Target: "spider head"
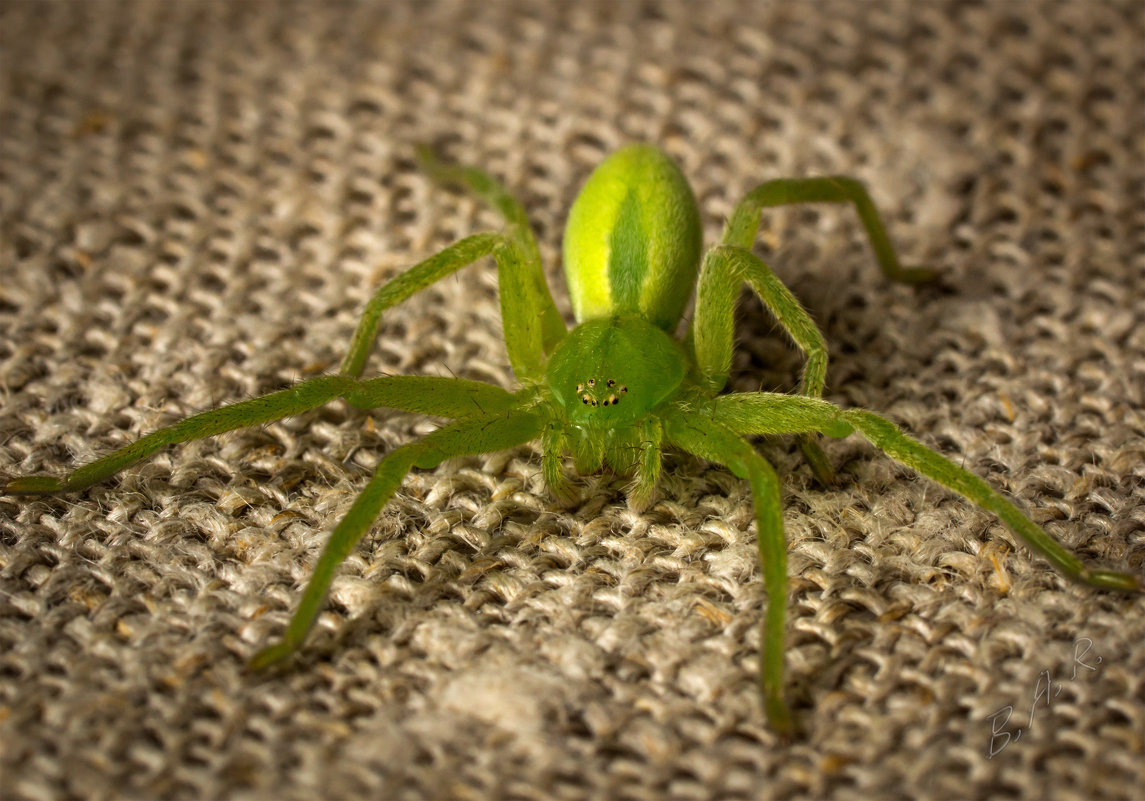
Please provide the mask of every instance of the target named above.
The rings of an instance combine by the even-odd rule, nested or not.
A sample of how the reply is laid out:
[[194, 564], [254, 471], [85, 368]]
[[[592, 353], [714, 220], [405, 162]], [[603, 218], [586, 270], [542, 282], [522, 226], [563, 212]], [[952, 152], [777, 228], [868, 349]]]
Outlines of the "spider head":
[[564, 408], [568, 421], [578, 425], [609, 428], [633, 423], [643, 417], [678, 387], [686, 372], [686, 360], [678, 344], [661, 329], [638, 315], [591, 319], [571, 331], [550, 357], [545, 379], [553, 395]]

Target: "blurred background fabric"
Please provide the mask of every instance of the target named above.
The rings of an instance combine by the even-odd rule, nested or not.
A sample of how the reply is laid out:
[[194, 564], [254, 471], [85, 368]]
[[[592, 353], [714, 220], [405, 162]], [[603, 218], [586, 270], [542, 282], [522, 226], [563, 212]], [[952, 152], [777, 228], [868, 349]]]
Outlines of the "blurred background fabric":
[[[885, 281], [850, 207], [802, 207], [765, 213], [756, 247], [819, 321], [830, 347], [829, 399], [878, 411], [995, 485], [1087, 562], [1145, 575], [1145, 12], [1140, 2], [845, 2], [13, 2], [0, 7], [0, 480], [37, 471], [57, 475], [180, 417], [337, 370], [364, 302], [377, 285], [459, 238], [500, 224], [478, 201], [431, 184], [413, 159], [419, 142], [499, 176], [527, 207], [561, 312], [569, 310], [560, 269], [560, 230], [578, 187], [606, 153], [629, 141], [655, 142], [675, 159], [696, 190], [709, 244], [744, 192], [766, 178], [848, 173], [867, 183], [905, 263], [934, 265], [942, 279], [920, 288]], [[766, 728], [757, 691], [762, 592], [748, 485], [721, 468], [670, 453], [653, 506], [641, 516], [626, 509], [623, 480], [607, 474], [578, 479], [578, 502], [561, 506], [542, 486], [539, 444], [414, 472], [340, 571], [327, 606], [298, 659], [284, 671], [249, 676], [244, 661], [282, 632], [321, 547], [383, 453], [434, 428], [432, 419], [334, 404], [301, 417], [172, 448], [106, 482], [67, 497], [0, 498], [0, 797], [7, 799], [1140, 799], [1145, 780], [1145, 600], [1074, 587], [987, 514], [883, 457], [857, 438], [826, 442], [840, 485], [819, 487], [789, 439], [759, 443], [783, 478], [791, 580], [787, 688], [807, 734], [783, 745]], [[479, 263], [388, 311], [366, 373], [454, 375], [510, 386], [492, 264]], [[792, 390], [802, 361], [752, 295], [742, 295], [731, 388]]]

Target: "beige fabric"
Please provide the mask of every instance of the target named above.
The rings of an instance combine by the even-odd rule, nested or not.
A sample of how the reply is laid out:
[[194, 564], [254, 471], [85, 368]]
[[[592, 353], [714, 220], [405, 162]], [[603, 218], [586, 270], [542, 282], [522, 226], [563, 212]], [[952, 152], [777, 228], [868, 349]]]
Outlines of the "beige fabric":
[[[936, 265], [942, 282], [918, 290], [882, 280], [849, 208], [767, 213], [757, 247], [817, 317], [831, 346], [830, 399], [879, 410], [1015, 497], [1048, 530], [1092, 562], [1145, 574], [1145, 92], [1141, 3], [505, 2], [431, 3], [4, 3], [0, 8], [0, 477], [64, 470], [181, 416], [335, 369], [372, 287], [457, 238], [498, 224], [476, 201], [434, 187], [413, 165], [413, 144], [428, 141], [501, 177], [527, 205], [562, 309], [559, 232], [579, 185], [605, 152], [631, 139], [660, 143], [694, 182], [710, 242], [742, 193], [764, 178], [848, 172], [868, 182], [905, 260]], [[541, 486], [538, 447], [454, 462], [413, 476], [339, 574], [329, 606], [293, 670], [265, 677], [244, 675], [244, 660], [281, 631], [321, 546], [382, 452], [433, 428], [428, 419], [332, 406], [300, 418], [171, 449], [106, 483], [66, 498], [0, 498], [0, 796], [9, 799], [88, 798], [694, 799], [721, 798], [1141, 799], [1145, 767], [1145, 600], [1076, 588], [1020, 547], [994, 518], [894, 465], [855, 438], [827, 444], [842, 485], [820, 488], [789, 441], [760, 444], [783, 475], [790, 554], [789, 691], [809, 733], [796, 745], [779, 745], [765, 728], [756, 691], [761, 592], [748, 487], [724, 470], [669, 454], [655, 507], [641, 516], [627, 511], [620, 480], [585, 477], [577, 506], [562, 509]], [[388, 315], [369, 370], [465, 376], [508, 386], [493, 268], [484, 263], [438, 284]], [[792, 388], [800, 362], [753, 297], [744, 296], [733, 386]], [[1021, 739], [992, 738], [991, 716], [1009, 705]]]

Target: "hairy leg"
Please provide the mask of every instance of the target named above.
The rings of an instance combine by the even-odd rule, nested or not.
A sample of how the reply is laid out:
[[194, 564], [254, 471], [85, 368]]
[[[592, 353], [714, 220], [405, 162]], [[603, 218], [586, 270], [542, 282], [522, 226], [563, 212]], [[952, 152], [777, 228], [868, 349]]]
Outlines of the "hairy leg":
[[703, 386], [711, 392], [721, 391], [728, 380], [734, 343], [734, 311], [740, 288], [745, 282], [751, 286], [806, 358], [801, 390], [808, 398], [822, 395], [826, 375], [827, 349], [822, 335], [802, 305], [762, 260], [747, 250], [739, 247], [717, 246], [708, 251], [704, 258], [697, 289], [696, 306], [691, 326], [692, 342]]
[[524, 208], [498, 181], [482, 170], [470, 167], [445, 163], [439, 160], [431, 148], [424, 146], [417, 148], [422, 168], [432, 177], [443, 184], [459, 186], [480, 198], [502, 215], [506, 222], [505, 235], [516, 241], [522, 253], [537, 302], [534, 312], [541, 320], [544, 351], [549, 354], [566, 333], [565, 325], [554, 303], [545, 277], [538, 248]]
[[773, 728], [780, 736], [789, 737], [795, 732], [795, 722], [784, 698], [784, 648], [788, 586], [786, 553], [779, 480], [773, 468], [744, 440], [729, 429], [707, 417], [677, 408], [668, 412], [664, 419], [664, 435], [669, 443], [686, 451], [726, 466], [738, 477], [748, 480], [751, 487], [756, 518], [758, 543], [767, 598], [762, 637], [761, 678], [766, 713]]
[[382, 376], [364, 380], [358, 379], [341, 393], [350, 405], [364, 410], [382, 407], [452, 419], [506, 412], [517, 406], [519, 397], [498, 386], [471, 380], [429, 376]]
[[[742, 199], [725, 227], [720, 244], [751, 252], [764, 208], [806, 203], [849, 203], [853, 205], [865, 229], [879, 265], [885, 275], [894, 280], [916, 284], [930, 280], [936, 275], [930, 268], [905, 268], [901, 266], [881, 219], [865, 187], [857, 180], [842, 175], [801, 179], [782, 179], [765, 182], [757, 186]], [[815, 398], [821, 396], [826, 369], [826, 352], [821, 335], [797, 301], [794, 309], [787, 301], [788, 292], [761, 262], [770, 280], [781, 287], [767, 296], [757, 288], [755, 289], [808, 359], [803, 382], [803, 393]], [[834, 472], [826, 455], [812, 435], [799, 436], [800, 447], [818, 480], [826, 485], [834, 482]]]
[[204, 438], [240, 428], [263, 424], [299, 414], [341, 397], [359, 408], [386, 407], [452, 418], [471, 415], [483, 408], [493, 412], [511, 408], [514, 396], [501, 388], [476, 382], [434, 377], [380, 377], [366, 381], [344, 376], [321, 376], [279, 391], [198, 414], [151, 433], [95, 461], [74, 470], [62, 478], [47, 476], [29, 476], [12, 479], [0, 490], [2, 494], [43, 494], [78, 491], [113, 475], [168, 445]]
[[751, 250], [754, 242], [764, 208], [806, 203], [849, 203], [853, 205], [866, 231], [878, 263], [884, 274], [893, 280], [911, 283], [925, 282], [935, 277], [934, 271], [928, 268], [905, 268], [901, 266], [881, 219], [867, 191], [861, 182], [845, 176], [828, 176], [800, 179], [781, 179], [764, 182], [749, 192], [737, 206], [725, 229], [720, 243]]
[[[806, 358], [801, 384], [801, 394], [811, 398], [821, 397], [825, 383], [827, 364], [827, 348], [821, 333], [805, 309], [762, 259], [741, 246], [716, 246], [706, 254], [700, 276], [691, 333], [692, 342], [702, 382], [710, 390], [717, 393], [726, 383], [730, 369], [734, 335], [734, 309], [741, 285], [745, 282], [751, 286]], [[810, 434], [799, 437], [800, 447], [818, 480], [826, 485], [834, 482], [834, 472], [824, 452]]]
[[893, 458], [965, 497], [981, 507], [994, 513], [1030, 547], [1042, 555], [1069, 578], [1080, 583], [1107, 590], [1140, 591], [1142, 586], [1135, 577], [1119, 572], [1089, 568], [985, 481], [908, 436], [889, 420], [866, 410], [846, 410], [842, 416], [871, 442]]
[[888, 455], [997, 515], [1032, 548], [1072, 580], [1101, 589], [1136, 592], [1143, 590], [1138, 579], [1125, 573], [1089, 568], [982, 479], [909, 437], [887, 419], [866, 410], [842, 410], [823, 400], [772, 393], [744, 393], [718, 397], [706, 412], [675, 410], [664, 418], [667, 441], [683, 449], [728, 466], [734, 474], [751, 481], [769, 602], [764, 633], [763, 690], [769, 719], [779, 733], [790, 733], [794, 724], [782, 697], [784, 612], [776, 608], [785, 605], [787, 581], [778, 484], [771, 469], [736, 435], [817, 432], [839, 438], [856, 430]]
[[583, 476], [595, 473], [602, 469], [605, 459], [605, 434], [601, 430], [584, 427], [572, 427], [567, 436], [567, 441], [572, 452], [577, 473]]
[[551, 298], [546, 287], [541, 295], [530, 276], [532, 269], [516, 241], [501, 234], [484, 233], [467, 237], [411, 268], [380, 287], [368, 302], [353, 336], [349, 350], [341, 366], [342, 375], [354, 377], [361, 375], [378, 330], [383, 312], [437, 281], [486, 256], [492, 255], [497, 264], [504, 337], [510, 361], [518, 379], [539, 378], [543, 371], [544, 358], [541, 323], [538, 313]]
[[772, 434], [816, 431], [834, 437], [846, 436], [853, 428], [891, 457], [995, 514], [1031, 548], [1042, 555], [1071, 580], [1106, 590], [1139, 591], [1142, 585], [1135, 577], [1124, 573], [1087, 567], [1077, 558], [984, 480], [903, 433], [894, 423], [879, 415], [863, 409], [842, 410], [828, 402], [774, 393], [743, 393], [718, 397], [715, 402], [712, 420], [740, 434]]
[[372, 477], [327, 541], [281, 641], [260, 651], [251, 659], [250, 666], [256, 670], [286, 659], [299, 648], [317, 617], [337, 568], [348, 556], [402, 482], [411, 467], [430, 468], [451, 457], [506, 449], [534, 439], [540, 434], [543, 424], [540, 418], [528, 412], [512, 411], [496, 416], [484, 416], [455, 422], [392, 452], [382, 459]]
[[641, 425], [640, 434], [641, 438], [638, 444], [638, 460], [633, 482], [627, 493], [629, 507], [635, 511], [642, 511], [648, 507], [660, 473], [662, 454], [663, 427], [659, 418], [650, 415]]
[[712, 417], [714, 421], [741, 435], [780, 435], [810, 433], [821, 433], [834, 438], [845, 437], [853, 433], [853, 426], [844, 420], [845, 411], [825, 400], [783, 393], [758, 392], [754, 393], [734, 393], [718, 396], [714, 399]]
[[557, 420], [551, 420], [546, 426], [542, 434], [542, 473], [547, 487], [560, 499], [571, 499], [573, 495], [573, 488], [564, 472], [562, 464], [563, 456], [567, 449], [568, 439], [565, 427]]

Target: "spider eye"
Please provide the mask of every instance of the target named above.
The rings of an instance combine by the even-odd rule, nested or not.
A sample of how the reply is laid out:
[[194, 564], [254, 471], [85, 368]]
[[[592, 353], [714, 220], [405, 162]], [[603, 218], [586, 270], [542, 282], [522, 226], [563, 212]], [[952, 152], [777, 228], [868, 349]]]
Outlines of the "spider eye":
[[608, 387], [612, 387], [616, 384], [615, 380], [611, 379], [608, 379], [606, 383]]
[[589, 387], [594, 387], [596, 382], [594, 378], [590, 378], [587, 383]]

